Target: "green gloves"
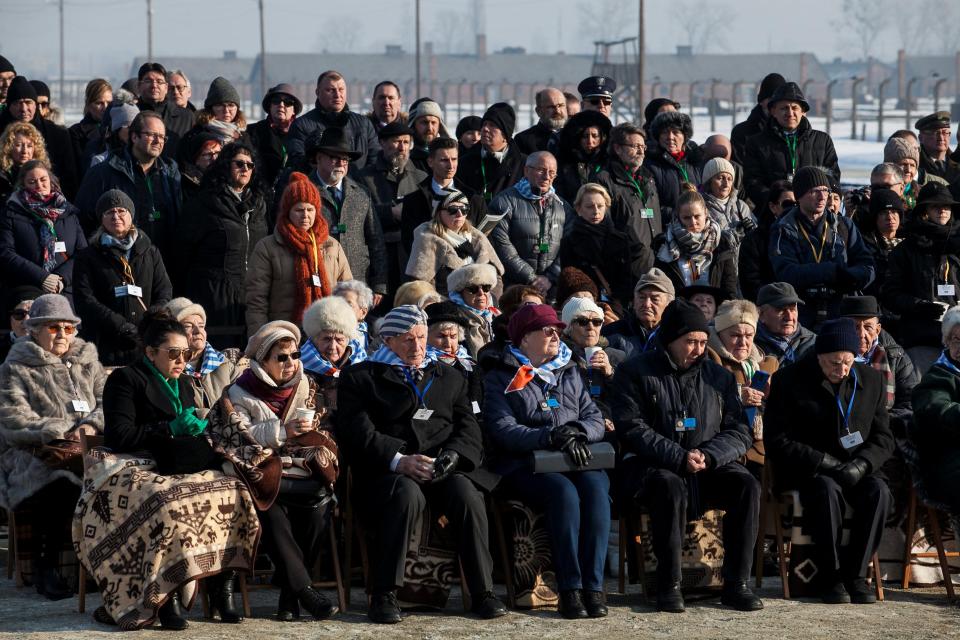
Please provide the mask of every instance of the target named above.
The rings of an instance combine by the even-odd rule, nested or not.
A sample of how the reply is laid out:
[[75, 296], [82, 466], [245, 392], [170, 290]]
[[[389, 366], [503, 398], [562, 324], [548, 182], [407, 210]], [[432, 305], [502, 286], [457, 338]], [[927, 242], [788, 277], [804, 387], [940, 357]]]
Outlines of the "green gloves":
[[169, 424], [171, 432], [175, 437], [182, 436], [198, 436], [206, 429], [207, 421], [199, 418], [195, 415], [196, 407], [190, 407], [180, 414], [173, 420]]

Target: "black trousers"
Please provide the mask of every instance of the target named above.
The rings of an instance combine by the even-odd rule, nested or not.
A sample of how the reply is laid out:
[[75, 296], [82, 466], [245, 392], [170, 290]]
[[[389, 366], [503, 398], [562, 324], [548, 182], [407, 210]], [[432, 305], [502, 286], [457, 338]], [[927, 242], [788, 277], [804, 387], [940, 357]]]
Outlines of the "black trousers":
[[371, 591], [385, 591], [400, 588], [403, 583], [405, 562], [411, 536], [417, 526], [428, 503], [438, 516], [441, 512], [449, 521], [458, 544], [457, 552], [462, 563], [468, 587], [475, 594], [492, 590], [492, 558], [489, 550], [487, 513], [483, 494], [466, 476], [456, 473], [437, 483], [421, 485], [409, 477], [395, 473], [388, 473], [372, 480], [359, 490], [366, 522], [370, 522], [377, 540], [371, 548], [370, 586]]
[[81, 491], [80, 487], [63, 477], [45, 486], [27, 499], [32, 514], [32, 540], [33, 544], [32, 555], [35, 562], [42, 567], [55, 567], [58, 563], [59, 554], [68, 542], [71, 535], [71, 522]]
[[[817, 563], [824, 580], [848, 580], [865, 577], [870, 559], [879, 546], [885, 521], [893, 500], [892, 495], [885, 481], [876, 475], [867, 476], [851, 489], [843, 489], [831, 478], [819, 474], [798, 487], [804, 515], [804, 530], [809, 532], [816, 545]], [[853, 509], [853, 518], [848, 545], [840, 548], [845, 504]]]
[[[746, 468], [738, 463], [731, 463], [718, 468], [699, 472], [695, 477], [699, 482], [700, 501], [704, 508], [724, 509], [723, 533], [724, 561], [722, 575], [725, 582], [745, 581], [750, 578], [755, 543], [758, 529], [760, 484]], [[659, 469], [647, 477], [640, 499], [647, 507], [650, 515], [653, 538], [653, 548], [658, 564], [657, 573], [659, 583], [678, 582], [681, 578], [681, 553], [687, 519], [688, 490], [683, 477], [669, 470]]]
[[268, 510], [258, 513], [262, 530], [262, 541], [266, 552], [276, 568], [272, 581], [276, 585], [296, 592], [312, 584], [311, 573], [322, 548], [324, 535], [329, 524], [329, 503], [314, 508], [306, 507], [283, 506], [279, 498]]

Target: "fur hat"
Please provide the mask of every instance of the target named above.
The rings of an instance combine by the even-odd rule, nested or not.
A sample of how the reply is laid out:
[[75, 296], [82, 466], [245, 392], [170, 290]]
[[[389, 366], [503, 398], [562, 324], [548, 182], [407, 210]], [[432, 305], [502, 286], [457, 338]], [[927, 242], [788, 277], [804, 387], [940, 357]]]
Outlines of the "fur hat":
[[915, 163], [919, 165], [919, 156], [920, 158], [919, 144], [912, 139], [898, 138], [890, 138], [885, 145], [883, 158], [885, 162], [898, 163], [905, 159], [912, 159]]
[[682, 105], [678, 102], [674, 101], [669, 98], [661, 97], [650, 100], [644, 108], [644, 119], [645, 123], [651, 123], [656, 117], [663, 106], [667, 105], [671, 105], [674, 109], [679, 110]]
[[290, 174], [289, 181], [282, 194], [278, 214], [285, 217], [294, 205], [301, 202], [308, 203], [315, 207], [317, 218], [322, 218], [322, 206], [319, 192], [317, 188], [305, 174], [295, 171]]
[[514, 132], [516, 124], [516, 115], [514, 110], [507, 102], [499, 102], [490, 106], [483, 115], [482, 121], [488, 121], [500, 129], [506, 139], [510, 139]]
[[301, 335], [299, 330], [293, 323], [286, 321], [271, 321], [263, 325], [249, 338], [244, 355], [252, 360], [260, 362], [265, 358], [274, 344], [284, 338], [292, 338], [299, 346]]
[[308, 307], [303, 316], [302, 326], [307, 337], [311, 338], [323, 331], [335, 331], [343, 334], [349, 339], [358, 339], [359, 335], [355, 313], [349, 303], [344, 299], [338, 296], [329, 296], [316, 301]]
[[193, 302], [189, 299], [185, 297], [178, 297], [169, 301], [164, 307], [178, 322], [182, 322], [186, 317], [193, 315], [197, 315], [201, 317], [205, 323], [207, 319], [206, 313], [203, 307], [199, 304]]
[[460, 292], [469, 286], [482, 285], [496, 286], [497, 282], [497, 272], [495, 267], [490, 264], [471, 264], [456, 269], [449, 274], [447, 278], [447, 288], [449, 292]]
[[127, 194], [119, 189], [110, 189], [102, 194], [98, 199], [95, 206], [95, 210], [98, 217], [102, 217], [106, 212], [119, 207], [127, 210], [131, 215], [135, 219], [135, 207], [133, 202]]
[[718, 157], [710, 159], [703, 167], [701, 183], [706, 186], [713, 177], [721, 173], [728, 173], [731, 177], [735, 176], [735, 169], [732, 163], [723, 158]]
[[25, 322], [26, 326], [31, 329], [41, 326], [47, 323], [60, 321], [69, 322], [75, 325], [79, 325], [81, 320], [73, 311], [69, 300], [61, 294], [45, 294], [36, 298], [32, 304], [29, 317]]
[[757, 307], [751, 301], [740, 299], [724, 301], [718, 309], [714, 318], [714, 324], [715, 328], [718, 333], [732, 326], [739, 324], [747, 324], [751, 326], [756, 330], [759, 318]]
[[239, 94], [234, 86], [225, 78], [218, 76], [211, 83], [206, 97], [204, 101], [204, 108], [210, 110], [213, 105], [228, 103], [233, 103], [240, 107], [241, 101]]
[[563, 303], [574, 294], [580, 292], [589, 292], [595, 301], [600, 298], [599, 290], [595, 282], [583, 271], [575, 267], [564, 267], [561, 272], [557, 282], [557, 302]]
[[655, 141], [659, 140], [660, 134], [665, 130], [669, 128], [675, 128], [680, 130], [683, 134], [686, 142], [693, 138], [693, 126], [689, 115], [678, 111], [668, 111], [657, 114], [651, 124], [651, 133]]
[[420, 305], [421, 301], [428, 296], [433, 295], [438, 295], [435, 288], [430, 283], [419, 280], [414, 280], [403, 284], [398, 288], [394, 298], [394, 306], [413, 305]]

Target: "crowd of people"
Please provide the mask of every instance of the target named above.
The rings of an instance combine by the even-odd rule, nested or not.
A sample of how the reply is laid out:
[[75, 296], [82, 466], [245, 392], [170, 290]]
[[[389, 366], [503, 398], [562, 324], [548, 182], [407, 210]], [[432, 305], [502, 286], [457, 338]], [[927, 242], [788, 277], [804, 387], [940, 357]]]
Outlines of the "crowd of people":
[[[223, 77], [212, 81], [201, 109], [190, 104], [187, 74], [149, 61], [121, 89], [100, 78], [88, 83], [83, 119], [66, 130], [49, 119], [34, 85], [0, 55], [0, 281], [9, 327], [0, 338], [0, 504], [12, 513], [33, 504], [33, 584], [49, 599], [72, 595], [55, 559], [72, 532], [74, 549], [104, 597], [95, 619], [127, 629], [187, 627], [181, 608], [202, 578], [212, 612], [227, 624], [243, 620], [234, 600], [237, 579], [265, 552], [274, 568], [278, 620], [331, 617], [337, 605], [312, 585], [335, 504], [350, 500], [369, 540], [368, 618], [395, 624], [412, 535], [430, 508], [449, 522], [474, 614], [488, 620], [508, 613], [494, 591], [487, 505], [494, 495], [516, 499], [543, 513], [563, 618], [607, 616], [603, 586], [612, 514], [649, 513], [659, 611], [682, 612], [681, 551], [686, 526], [712, 508], [723, 509], [722, 604], [747, 612], [764, 608], [748, 584], [758, 535], [762, 469], [772, 471], [776, 490], [798, 490], [818, 553], [817, 583], [824, 603], [875, 602], [865, 577], [894, 498], [883, 469], [894, 458], [908, 458], [925, 497], [960, 515], [955, 417], [960, 414], [960, 151], [950, 151], [950, 114], [939, 111], [890, 136], [866, 189], [841, 190], [839, 161], [830, 136], [812, 127], [801, 87], [774, 72], [763, 79], [751, 116], [726, 135], [696, 143], [692, 121], [677, 102], [657, 97], [646, 106], [643, 123], [614, 122], [615, 81], [595, 75], [579, 83], [579, 100], [551, 87], [536, 93], [537, 125], [517, 133], [515, 107], [500, 101], [456, 124], [444, 122], [444, 106], [425, 96], [405, 104], [397, 83], [378, 83], [367, 115], [348, 108], [344, 75], [328, 70], [318, 76], [315, 107], [308, 112], [289, 84], [278, 84], [262, 97], [263, 118], [243, 113], [237, 89]], [[194, 514], [199, 497], [221, 507], [207, 519]], [[845, 507], [852, 509], [849, 540], [841, 547]]]

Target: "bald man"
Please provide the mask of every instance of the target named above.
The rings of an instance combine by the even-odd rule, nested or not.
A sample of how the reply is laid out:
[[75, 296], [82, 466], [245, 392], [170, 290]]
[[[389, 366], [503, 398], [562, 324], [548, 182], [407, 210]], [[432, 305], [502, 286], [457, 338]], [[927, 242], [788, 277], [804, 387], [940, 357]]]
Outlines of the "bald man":
[[538, 151], [547, 151], [550, 138], [564, 126], [568, 118], [567, 111], [567, 102], [563, 92], [553, 87], [549, 87], [540, 91], [536, 95], [536, 104], [535, 111], [539, 118], [538, 123], [513, 137], [521, 152], [528, 155]]

